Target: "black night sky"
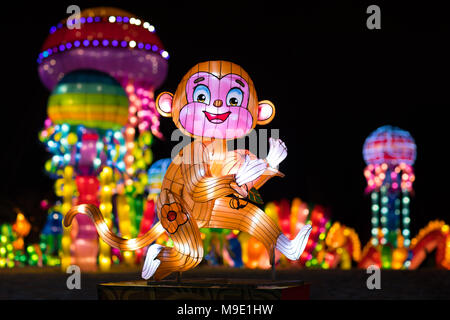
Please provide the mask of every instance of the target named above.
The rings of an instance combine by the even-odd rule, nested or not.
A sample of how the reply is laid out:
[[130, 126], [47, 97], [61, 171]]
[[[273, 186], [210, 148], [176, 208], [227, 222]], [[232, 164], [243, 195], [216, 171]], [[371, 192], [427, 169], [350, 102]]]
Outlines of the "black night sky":
[[[270, 181], [261, 191], [264, 201], [268, 201], [297, 196], [306, 201], [326, 206], [332, 214], [332, 218], [356, 229], [363, 244], [370, 238], [370, 202], [364, 191], [366, 183], [363, 173], [362, 145], [366, 137], [379, 126], [391, 124], [409, 131], [415, 139], [417, 146], [415, 193], [411, 206], [411, 229], [413, 236], [432, 219], [440, 218], [450, 222], [448, 199], [449, 162], [447, 157], [449, 120], [446, 110], [449, 106], [449, 20], [443, 7], [406, 4], [396, 6], [380, 4], [382, 15], [382, 30], [366, 29], [366, 8], [370, 3], [343, 1], [330, 2], [320, 1], [312, 5], [253, 5], [242, 2], [187, 2], [183, 5], [166, 1], [110, 1], [76, 2], [82, 9], [98, 6], [114, 6], [131, 12], [153, 24], [170, 56], [168, 80], [155, 92], [174, 91], [178, 82], [187, 70], [200, 61], [220, 59], [229, 60], [241, 65], [252, 77], [260, 99], [268, 99], [275, 103], [277, 110], [276, 118], [267, 128], [280, 128], [280, 138], [285, 141], [290, 153], [280, 167], [287, 177]], [[35, 225], [34, 234], [38, 234], [46, 216], [39, 207], [40, 199], [53, 197], [53, 181], [44, 174], [44, 163], [50, 156], [37, 138], [44, 123], [49, 92], [38, 79], [36, 58], [51, 26], [67, 16], [66, 9], [72, 2], [59, 1], [54, 4], [10, 4], [3, 12], [1, 23], [2, 37], [2, 75], [0, 193], [0, 222], [13, 221], [12, 205], [21, 208]], [[168, 157], [175, 141], [156, 141], [152, 148], [156, 159]], [[167, 138], [175, 127], [171, 120], [163, 119], [161, 125], [163, 132]]]

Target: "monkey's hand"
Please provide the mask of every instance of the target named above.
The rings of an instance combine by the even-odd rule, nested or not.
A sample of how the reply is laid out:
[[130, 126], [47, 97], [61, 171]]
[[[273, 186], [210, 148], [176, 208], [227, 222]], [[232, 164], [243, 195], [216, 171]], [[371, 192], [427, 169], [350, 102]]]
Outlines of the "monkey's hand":
[[268, 163], [271, 168], [277, 169], [280, 162], [281, 163], [287, 156], [287, 148], [285, 144], [282, 140], [278, 139], [269, 138], [269, 146], [270, 144], [269, 152], [266, 158], [267, 163]]
[[240, 186], [255, 180], [259, 178], [265, 171], [267, 167], [267, 162], [261, 159], [257, 159], [251, 160], [249, 156], [246, 154], [244, 163], [238, 170], [235, 176], [236, 183]]

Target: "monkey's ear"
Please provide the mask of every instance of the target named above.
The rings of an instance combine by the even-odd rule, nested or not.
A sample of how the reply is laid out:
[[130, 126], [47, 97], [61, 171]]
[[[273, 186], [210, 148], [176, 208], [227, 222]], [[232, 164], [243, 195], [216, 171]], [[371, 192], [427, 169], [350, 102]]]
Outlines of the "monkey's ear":
[[158, 96], [156, 100], [156, 107], [161, 116], [166, 117], [171, 117], [172, 115], [172, 108], [173, 94], [169, 92], [163, 92], [158, 95]]
[[272, 102], [271, 102], [267, 100], [264, 100], [259, 102], [258, 109], [257, 124], [259, 125], [263, 125], [267, 124], [271, 122], [275, 115], [275, 108]]

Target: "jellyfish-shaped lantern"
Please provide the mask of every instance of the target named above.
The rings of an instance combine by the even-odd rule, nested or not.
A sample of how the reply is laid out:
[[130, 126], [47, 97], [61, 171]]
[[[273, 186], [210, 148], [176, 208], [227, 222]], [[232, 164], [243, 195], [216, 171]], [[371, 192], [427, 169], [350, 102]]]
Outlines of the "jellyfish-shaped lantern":
[[[368, 185], [366, 191], [371, 194], [372, 206], [372, 216], [371, 220], [372, 226], [372, 237], [371, 241], [373, 246], [380, 245], [387, 248], [410, 247], [410, 220], [409, 211], [410, 195], [413, 190], [412, 185], [415, 178], [413, 168], [416, 157], [416, 145], [410, 133], [397, 127], [387, 125], [379, 128], [369, 135], [363, 146], [363, 156], [367, 165], [364, 172]], [[389, 261], [383, 258], [390, 255], [382, 252], [382, 258], [383, 267], [388, 267]]]

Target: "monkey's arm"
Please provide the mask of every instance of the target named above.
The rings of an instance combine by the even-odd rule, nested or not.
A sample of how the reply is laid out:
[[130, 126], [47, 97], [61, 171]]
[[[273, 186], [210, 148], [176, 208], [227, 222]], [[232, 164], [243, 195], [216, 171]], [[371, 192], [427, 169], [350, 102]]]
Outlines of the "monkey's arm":
[[285, 176], [278, 171], [278, 166], [287, 156], [287, 148], [285, 144], [282, 140], [278, 139], [269, 138], [269, 142], [270, 146], [269, 152], [265, 160], [268, 165], [267, 169], [258, 179], [254, 181], [254, 187], [258, 189], [269, 179], [274, 176]]
[[284, 177], [284, 174], [277, 170], [270, 167], [268, 167], [264, 173], [256, 180], [255, 179], [253, 187], [257, 189], [258, 189], [263, 185], [270, 179], [275, 176]]
[[236, 192], [230, 187], [230, 183], [235, 182], [235, 177], [231, 174], [218, 177], [213, 177], [210, 170], [210, 163], [208, 154], [204, 145], [200, 142], [194, 142], [183, 150], [181, 168], [186, 188], [192, 195], [194, 201], [199, 202], [205, 202], [229, 195]]
[[[257, 189], [258, 189], [263, 185], [270, 179], [275, 176], [285, 177], [284, 176], [284, 174], [280, 172], [276, 169], [272, 168], [268, 165], [267, 169], [265, 170], [263, 174], [253, 181], [249, 183], [248, 182], [247, 188], [250, 189], [253, 187]], [[242, 164], [246, 155], [249, 155], [251, 159], [257, 159], [257, 156], [253, 154], [249, 151], [244, 149], [239, 149], [234, 151], [238, 159], [238, 166], [240, 167]]]

